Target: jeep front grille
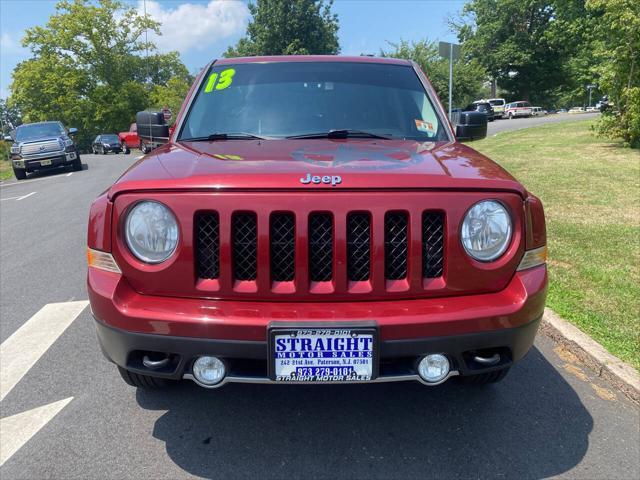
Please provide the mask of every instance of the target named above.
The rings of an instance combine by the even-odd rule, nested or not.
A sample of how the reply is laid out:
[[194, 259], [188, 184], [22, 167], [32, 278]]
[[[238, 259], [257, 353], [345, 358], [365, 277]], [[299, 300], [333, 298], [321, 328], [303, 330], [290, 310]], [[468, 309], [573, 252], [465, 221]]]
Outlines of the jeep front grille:
[[[196, 212], [194, 219], [195, 270], [198, 279], [217, 279], [223, 274], [224, 264], [221, 260], [222, 244], [226, 244], [232, 267], [232, 281], [257, 281], [261, 270], [271, 282], [310, 282], [305, 288], [312, 292], [311, 284], [319, 282], [347, 289], [356, 284], [360, 285], [358, 292], [368, 291], [365, 285], [383, 277], [386, 282], [408, 281], [412, 270], [418, 269], [418, 276], [424, 279], [435, 279], [444, 276], [445, 214], [438, 211], [424, 211], [412, 222], [412, 213], [400, 211], [387, 211], [379, 218], [371, 212], [356, 211], [347, 213], [344, 217], [334, 217], [334, 213], [314, 212], [302, 217], [291, 212], [273, 212], [263, 221], [256, 213], [243, 211], [227, 213], [223, 218], [216, 212]], [[272, 292], [285, 291], [291, 293], [296, 290], [278, 290], [272, 285]], [[230, 222], [230, 226], [223, 228], [224, 218]], [[264, 241], [266, 250], [259, 249], [259, 243]], [[415, 254], [411, 255], [412, 243], [416, 246]], [[394, 289], [403, 288], [396, 283]], [[223, 238], [225, 231], [228, 239]]]

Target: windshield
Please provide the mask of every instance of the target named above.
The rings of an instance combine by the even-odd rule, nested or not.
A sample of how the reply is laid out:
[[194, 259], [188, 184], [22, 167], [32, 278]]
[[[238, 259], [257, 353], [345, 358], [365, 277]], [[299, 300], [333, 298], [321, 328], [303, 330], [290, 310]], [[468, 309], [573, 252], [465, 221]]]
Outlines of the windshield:
[[503, 100], [489, 100], [489, 103], [493, 106], [501, 106], [505, 104], [505, 101]]
[[50, 123], [44, 123], [25, 125], [20, 126], [16, 130], [16, 141], [21, 142], [32, 139], [36, 139], [48, 137], [56, 137], [63, 134], [64, 130], [60, 124], [56, 122], [52, 122]]
[[118, 142], [119, 140], [118, 136], [113, 134], [108, 134], [110, 135], [102, 135], [101, 137], [101, 141], [106, 142]]
[[388, 137], [414, 139], [420, 141], [448, 140], [443, 125], [412, 66], [365, 63], [327, 62], [274, 62], [230, 65], [213, 65], [204, 80], [182, 127], [179, 140], [201, 139], [213, 134], [245, 134], [274, 138], [282, 138], [341, 130], [364, 132]]

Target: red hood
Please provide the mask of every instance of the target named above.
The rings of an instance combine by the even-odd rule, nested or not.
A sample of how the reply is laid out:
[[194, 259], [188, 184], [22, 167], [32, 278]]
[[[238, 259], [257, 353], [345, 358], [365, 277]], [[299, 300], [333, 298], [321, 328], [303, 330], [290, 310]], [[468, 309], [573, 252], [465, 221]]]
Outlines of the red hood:
[[[438, 143], [397, 140], [321, 140], [292, 140], [188, 142], [164, 145], [134, 164], [111, 188], [110, 196], [126, 191], [151, 189], [155, 190], [250, 189], [432, 189], [489, 190], [510, 191], [525, 195], [525, 189], [509, 174], [491, 160], [465, 145], [458, 143]], [[320, 176], [341, 176], [341, 184], [334, 187], [324, 184], [302, 184], [300, 180], [308, 174]]]

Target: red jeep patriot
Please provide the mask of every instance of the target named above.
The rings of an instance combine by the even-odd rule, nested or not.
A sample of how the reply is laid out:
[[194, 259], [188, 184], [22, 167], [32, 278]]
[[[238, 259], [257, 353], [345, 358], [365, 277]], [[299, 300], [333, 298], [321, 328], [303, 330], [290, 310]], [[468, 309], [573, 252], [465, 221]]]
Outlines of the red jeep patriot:
[[88, 230], [88, 290], [101, 348], [129, 385], [158, 388], [169, 380], [188, 379], [211, 389], [229, 382], [292, 383], [382, 382], [412, 380], [435, 386], [454, 376], [475, 383], [497, 382], [531, 347], [544, 308], [547, 286], [545, 221], [541, 202], [494, 162], [458, 141], [486, 137], [486, 118], [482, 112], [464, 112], [454, 132], [424, 72], [409, 61], [363, 57], [296, 56], [223, 59], [213, 62], [197, 78], [177, 118], [176, 128], [170, 134], [161, 114], [141, 111], [136, 118], [139, 136], [164, 143], [133, 166], [91, 206]]

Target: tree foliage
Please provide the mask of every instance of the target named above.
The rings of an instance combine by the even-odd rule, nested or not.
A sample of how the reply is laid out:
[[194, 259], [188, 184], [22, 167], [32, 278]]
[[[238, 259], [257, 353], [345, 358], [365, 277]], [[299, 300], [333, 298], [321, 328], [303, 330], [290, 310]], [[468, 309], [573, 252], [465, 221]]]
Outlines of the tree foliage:
[[[154, 44], [144, 42], [145, 27], [159, 33], [158, 23], [115, 0], [101, 0], [97, 3], [86, 0], [65, 0], [57, 3], [55, 12], [44, 27], [34, 27], [27, 30], [22, 43], [32, 51], [32, 58], [18, 64], [13, 73], [10, 103], [19, 107], [25, 121], [60, 120], [66, 125], [79, 128], [78, 139], [80, 146], [86, 148], [96, 134], [126, 130], [137, 112], [149, 106], [153, 93], [156, 97], [162, 93], [155, 88], [167, 86], [170, 81], [177, 83], [190, 81], [189, 73], [175, 52], [164, 54], [157, 53]], [[157, 103], [165, 103], [159, 98], [153, 98]]]
[[223, 56], [230, 57], [266, 55], [338, 54], [339, 46], [337, 34], [339, 28], [337, 15], [331, 13], [332, 0], [325, 4], [323, 0], [256, 0], [256, 3], [249, 3], [249, 9], [253, 17], [247, 28], [247, 35], [234, 46], [228, 48]]
[[640, 3], [636, 0], [587, 0], [587, 8], [601, 18], [591, 44], [596, 63], [593, 69], [597, 76], [602, 90], [608, 93], [613, 105], [603, 116], [599, 124], [599, 131], [607, 136], [621, 138], [632, 147], [640, 148]]
[[0, 99], [0, 122], [1, 132], [2, 136], [7, 135], [14, 129], [22, 123], [22, 115], [19, 109], [15, 105], [11, 105], [4, 99]]
[[[575, 72], [571, 63], [584, 37], [588, 23], [583, 0], [471, 0], [463, 8], [461, 17], [451, 23], [468, 52], [486, 68], [490, 77], [497, 80], [499, 86], [511, 100], [523, 99], [547, 106], [560, 95], [574, 87]], [[584, 96], [584, 86], [580, 86], [580, 94]], [[557, 87], [566, 87], [563, 91]]]
[[[390, 43], [392, 50], [380, 52], [382, 56], [407, 59], [415, 61], [423, 70], [432, 84], [443, 104], [448, 108], [449, 61], [439, 56], [437, 43], [425, 39], [417, 42], [410, 42], [402, 40], [398, 43]], [[452, 90], [453, 106], [463, 106], [485, 95], [486, 91], [483, 85], [486, 75], [486, 71], [477, 60], [463, 57], [454, 62], [453, 73], [453, 86]]]

